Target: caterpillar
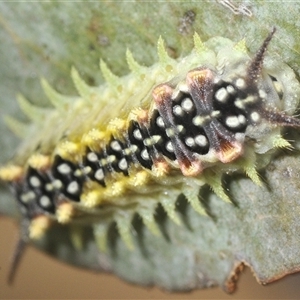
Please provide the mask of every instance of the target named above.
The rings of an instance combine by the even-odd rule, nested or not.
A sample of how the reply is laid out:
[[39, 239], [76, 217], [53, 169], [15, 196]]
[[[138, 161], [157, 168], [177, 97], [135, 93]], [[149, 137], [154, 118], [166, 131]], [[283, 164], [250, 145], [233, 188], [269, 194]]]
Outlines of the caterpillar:
[[[297, 107], [300, 96], [300, 86], [293, 71], [285, 64], [266, 55], [267, 48], [275, 32], [274, 27], [252, 58], [249, 54], [244, 40], [236, 43], [226, 38], [216, 37], [203, 43], [198, 34], [194, 34], [194, 48], [190, 55], [176, 60], [169, 57], [161, 37], [158, 41], [159, 62], [150, 67], [141, 66], [135, 61], [131, 52], [127, 50], [127, 62], [132, 73], [121, 78], [113, 74], [104, 62], [99, 63], [106, 83], [98, 87], [89, 87], [74, 67], [70, 73], [80, 96], [75, 98], [61, 95], [54, 90], [45, 79], [41, 80], [42, 87], [55, 109], [35, 107], [21, 95], [18, 100], [23, 112], [35, 122], [28, 126], [28, 133], [12, 161], [0, 169], [0, 178], [8, 183], [16, 199], [22, 217], [20, 242], [10, 277], [13, 276], [21, 248], [30, 241], [42, 238], [54, 223], [86, 222], [94, 225], [94, 234], [101, 250], [105, 251], [108, 225], [115, 221], [121, 237], [129, 249], [134, 248], [130, 231], [132, 218], [136, 213], [141, 217], [146, 227], [154, 234], [159, 235], [160, 231], [154, 217], [157, 204], [161, 205], [170, 219], [179, 225], [181, 221], [175, 210], [176, 201], [179, 195], [183, 194], [194, 210], [203, 215], [205, 211], [199, 200], [199, 189], [208, 184], [215, 194], [226, 202], [231, 202], [222, 185], [222, 177], [224, 173], [244, 172], [255, 184], [262, 184], [256, 169], [257, 162], [263, 156], [265, 164], [271, 159], [276, 148], [288, 148], [292, 145], [281, 136], [282, 127], [300, 127], [300, 120], [292, 116]], [[21, 130], [18, 121], [8, 118], [8, 124], [17, 132]]]

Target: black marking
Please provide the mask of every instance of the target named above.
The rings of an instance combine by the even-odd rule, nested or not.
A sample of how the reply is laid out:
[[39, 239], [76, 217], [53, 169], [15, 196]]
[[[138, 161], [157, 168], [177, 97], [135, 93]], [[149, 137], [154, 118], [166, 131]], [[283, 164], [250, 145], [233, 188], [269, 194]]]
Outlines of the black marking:
[[170, 138], [167, 136], [165, 128], [163, 128], [157, 125], [157, 120], [160, 116], [161, 119], [161, 117], [158, 111], [159, 110], [154, 110], [151, 118], [150, 123], [149, 131], [151, 136], [160, 136], [160, 138], [158, 142], [154, 146], [158, 153], [160, 153], [166, 157], [173, 161], [176, 159], [174, 152], [169, 152], [166, 148], [167, 143], [170, 142]]
[[[144, 145], [144, 140], [150, 137], [146, 130], [146, 128], [139, 124], [139, 123], [135, 121], [131, 121], [128, 129], [128, 133], [129, 147], [135, 146], [136, 150], [132, 155], [132, 160], [137, 162], [141, 164], [144, 168], [151, 169], [153, 164], [153, 162], [150, 154], [149, 159], [145, 159], [145, 155], [142, 155], [142, 151], [146, 149], [149, 154], [150, 149], [148, 148], [151, 148]], [[136, 130], [141, 133], [141, 139], [134, 134]]]
[[[33, 168], [29, 167], [28, 170], [26, 177], [27, 187], [28, 185], [28, 190], [27, 194], [30, 193], [34, 193], [35, 197], [35, 202], [43, 211], [54, 214], [55, 210], [55, 206], [54, 201], [55, 195], [53, 191], [49, 191], [45, 188], [51, 181], [51, 180], [48, 175], [44, 172], [43, 173]], [[40, 201], [40, 200], [43, 196], [49, 198], [48, 205], [42, 205], [46, 202]]]
[[[243, 110], [235, 105], [236, 101], [246, 99], [248, 95], [244, 90], [234, 89], [237, 92], [233, 93], [228, 92], [232, 90], [231, 86], [233, 87], [231, 83], [220, 81], [213, 89], [213, 105], [212, 107], [213, 111], [220, 111], [220, 115], [216, 118], [226, 129], [234, 133], [239, 132], [244, 133], [248, 125], [247, 107], [251, 104], [245, 102], [245, 109]], [[229, 126], [234, 122], [228, 122], [228, 118], [233, 117], [239, 118], [237, 117], [242, 116], [245, 118], [246, 122], [241, 122], [236, 126]], [[226, 101], [220, 101], [217, 97], [221, 90], [226, 92]]]
[[[82, 160], [83, 169], [88, 168], [89, 168], [90, 171], [86, 174], [88, 178], [99, 183], [100, 184], [105, 187], [106, 186], [105, 181], [105, 173], [104, 169], [100, 163], [100, 160], [104, 157], [99, 153], [95, 152], [87, 148], [86, 154]], [[104, 174], [101, 177], [100, 174]]]
[[[130, 161], [130, 156], [126, 156], [124, 153], [124, 148], [125, 150], [126, 146], [123, 142], [112, 137], [106, 149], [107, 155], [110, 156], [114, 156], [115, 160], [112, 162], [110, 164], [113, 170], [117, 172], [121, 172], [125, 175], [128, 176], [128, 169], [125, 165], [124, 160], [127, 161], [125, 162]], [[123, 163], [121, 164], [122, 168], [120, 168], [120, 164], [121, 160]]]
[[[193, 120], [197, 115], [196, 107], [190, 94], [180, 92], [174, 101], [173, 112], [174, 112], [174, 106], [178, 105], [182, 108], [183, 114], [182, 116], [178, 116], [174, 114], [174, 119], [176, 123], [181, 125], [185, 129], [178, 134], [180, 138], [188, 149], [193, 152], [202, 155], [207, 154], [209, 150], [209, 142], [205, 145], [201, 145], [197, 143], [191, 144], [193, 143], [187, 143], [186, 140], [188, 138], [195, 139], [199, 135], [203, 135], [207, 139], [205, 132], [202, 126], [195, 126]], [[189, 100], [191, 102], [186, 102]]]
[[[54, 159], [54, 162], [52, 168], [52, 174], [53, 178], [58, 180], [62, 182], [62, 185], [59, 191], [61, 193], [66, 197], [72, 200], [77, 202], [80, 201], [80, 197], [84, 180], [84, 176], [80, 171], [79, 167], [77, 166], [73, 163], [69, 161], [65, 160], [58, 155], [56, 155]], [[68, 186], [73, 182], [75, 182], [78, 184], [78, 188], [76, 192], [72, 192], [74, 191]], [[70, 170], [70, 172], [61, 172], [61, 167], [62, 165], [64, 170]]]

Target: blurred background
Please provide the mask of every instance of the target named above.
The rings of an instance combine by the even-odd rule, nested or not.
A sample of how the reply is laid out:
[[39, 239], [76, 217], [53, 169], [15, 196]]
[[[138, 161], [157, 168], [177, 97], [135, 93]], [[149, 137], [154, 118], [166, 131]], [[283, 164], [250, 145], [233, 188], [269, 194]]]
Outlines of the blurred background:
[[29, 298], [33, 299], [56, 298], [87, 298], [110, 299], [277, 299], [300, 299], [300, 274], [294, 274], [286, 277], [277, 282], [264, 286], [258, 285], [249, 268], [247, 268], [241, 273], [237, 290], [234, 294], [228, 295], [219, 288], [215, 288], [196, 291], [189, 293], [170, 293], [162, 291], [156, 288], [145, 288], [132, 285], [125, 282], [110, 274], [95, 273], [85, 270], [78, 269], [60, 262], [50, 257], [31, 247], [27, 249], [19, 269], [13, 285], [8, 287], [6, 280], [9, 269], [11, 256], [18, 237], [18, 229], [16, 224], [10, 219], [0, 216], [0, 299], [22, 299]]

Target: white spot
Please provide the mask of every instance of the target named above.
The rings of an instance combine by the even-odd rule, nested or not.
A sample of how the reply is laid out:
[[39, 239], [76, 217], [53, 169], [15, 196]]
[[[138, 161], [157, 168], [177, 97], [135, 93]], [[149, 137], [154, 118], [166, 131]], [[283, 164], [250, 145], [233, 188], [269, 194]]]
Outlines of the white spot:
[[192, 100], [188, 98], [185, 98], [182, 102], [181, 106], [184, 111], [189, 112], [192, 110], [194, 106]]
[[157, 143], [161, 140], [161, 136], [159, 135], [153, 135], [151, 138], [152, 142], [152, 146], [153, 145]]
[[176, 99], [180, 94], [180, 89], [179, 91], [178, 87], [173, 91], [172, 95], [171, 99], [172, 97], [172, 100]]
[[61, 189], [62, 187], [63, 186], [61, 181], [57, 179], [53, 181], [52, 186], [56, 189]]
[[258, 98], [252, 95], [249, 96], [244, 99], [244, 102], [248, 103], [252, 103], [256, 101], [257, 99]]
[[30, 202], [30, 201], [35, 199], [35, 193], [32, 191], [30, 191], [26, 193], [21, 195], [20, 198], [21, 201], [26, 204], [26, 203]]
[[106, 166], [107, 164], [108, 163], [106, 158], [103, 158], [103, 160], [102, 158], [100, 162], [101, 166]]
[[98, 160], [98, 155], [97, 157], [96, 153], [92, 152], [89, 152], [87, 155], [87, 157], [88, 161], [93, 162], [97, 162]]
[[142, 140], [142, 135], [140, 130], [139, 129], [135, 129], [133, 132], [133, 136], [138, 140]]
[[156, 123], [159, 127], [164, 128], [165, 126], [164, 122], [161, 116], [158, 116], [156, 120]]
[[121, 170], [127, 170], [128, 166], [128, 164], [125, 158], [123, 158], [119, 161], [118, 166]]
[[144, 145], [150, 147], [148, 146], [152, 146], [154, 145], [159, 141], [161, 137], [159, 135], [155, 135], [151, 137], [144, 140]]
[[57, 167], [58, 172], [62, 174], [69, 174], [71, 172], [71, 168], [68, 164], [64, 163], [63, 163]]
[[216, 117], [220, 116], [221, 112], [218, 110], [216, 110], [212, 112], [210, 116], [214, 118], [216, 118]]
[[246, 120], [247, 121], [245, 117], [245, 116], [240, 114], [238, 117], [239, 123], [242, 124], [246, 124]]
[[246, 83], [244, 79], [240, 78], [236, 80], [236, 87], [240, 89], [244, 89], [246, 87]]
[[132, 145], [128, 148], [124, 149], [124, 153], [127, 155], [130, 155], [136, 152], [138, 148], [136, 145]]
[[185, 130], [183, 125], [179, 125], [176, 127], [178, 131], [178, 133], [181, 133], [185, 131], [183, 130]]
[[176, 104], [173, 108], [173, 113], [178, 116], [182, 116], [183, 115], [183, 111], [181, 106], [177, 105]]
[[150, 159], [149, 154], [146, 148], [142, 150], [141, 153], [141, 157], [145, 160], [149, 160]]
[[46, 191], [52, 191], [53, 189], [53, 185], [51, 183], [47, 183], [45, 187]]
[[144, 145], [147, 146], [152, 146], [152, 141], [151, 136], [150, 138], [146, 138], [144, 141]]
[[79, 189], [79, 185], [76, 181], [72, 181], [67, 187], [67, 192], [71, 194], [74, 194], [78, 193]]
[[112, 141], [110, 145], [113, 150], [118, 152], [122, 150], [120, 143], [118, 141], [114, 140], [115, 141]]
[[215, 98], [220, 102], [225, 103], [227, 100], [229, 96], [228, 92], [227, 91], [223, 86], [222, 88], [218, 90], [215, 94]]
[[245, 106], [243, 100], [242, 100], [238, 98], [234, 101], [234, 105], [238, 108], [243, 109], [241, 110], [245, 109]]
[[205, 118], [200, 116], [195, 116], [197, 117], [194, 117], [192, 121], [195, 126], [202, 126], [205, 120]]
[[92, 170], [93, 169], [89, 166], [86, 166], [86, 168], [85, 166], [83, 170], [84, 174], [89, 174]]
[[257, 122], [261, 121], [260, 120], [260, 115], [256, 112], [252, 112], [250, 116], [252, 120], [252, 121]]
[[273, 81], [273, 85], [277, 93], [279, 94], [283, 92], [282, 85], [277, 81]]
[[248, 103], [253, 103], [257, 101], [257, 97], [253, 95], [250, 95], [244, 99], [241, 99], [237, 98], [234, 103], [235, 106], [241, 109], [245, 109], [245, 105], [250, 104]]
[[231, 128], [235, 128], [239, 126], [240, 125], [239, 120], [237, 116], [231, 116], [227, 117], [225, 122], [227, 126]]
[[259, 94], [260, 98], [266, 98], [267, 94], [264, 90], [260, 89], [259, 90]]
[[226, 88], [227, 92], [231, 94], [234, 94], [235, 92], [235, 90], [233, 86], [232, 85], [228, 85]]
[[202, 147], [203, 147], [207, 146], [208, 142], [207, 138], [203, 135], [199, 135], [195, 137], [195, 140], [196, 144]]
[[102, 181], [104, 178], [104, 174], [103, 169], [99, 169], [95, 172], [94, 176], [97, 180]]
[[188, 93], [189, 91], [189, 89], [186, 83], [181, 82], [178, 87], [180, 91], [184, 93]]
[[110, 164], [116, 161], [116, 156], [114, 155], [110, 155], [108, 156], [106, 161], [108, 162], [106, 163], [110, 163]]
[[36, 188], [41, 186], [41, 182], [39, 178], [36, 176], [31, 176], [29, 179], [30, 184], [34, 187]]
[[49, 197], [45, 195], [44, 195], [40, 197], [39, 202], [42, 207], [47, 208], [50, 206], [51, 206], [51, 201]]
[[171, 142], [172, 141], [168, 141], [166, 144], [166, 147], [167, 151], [172, 152], [174, 152], [174, 148]]
[[106, 166], [108, 162], [106, 158], [103, 158], [103, 160], [102, 158], [100, 162], [101, 166]]
[[187, 93], [185, 94], [189, 93], [189, 89], [186, 83], [182, 82], [180, 82], [176, 87], [172, 94], [172, 99], [174, 100], [178, 98], [183, 93]]
[[214, 84], [218, 84], [220, 82], [220, 78], [216, 76], [213, 81]]
[[78, 177], [82, 176], [82, 171], [80, 169], [76, 169], [74, 172], [74, 176]]
[[166, 131], [166, 135], [169, 137], [174, 137], [176, 133], [174, 129], [172, 128], [167, 128]]
[[185, 142], [187, 146], [191, 147], [195, 146], [195, 142], [194, 138], [190, 137], [189, 137], [185, 139]]

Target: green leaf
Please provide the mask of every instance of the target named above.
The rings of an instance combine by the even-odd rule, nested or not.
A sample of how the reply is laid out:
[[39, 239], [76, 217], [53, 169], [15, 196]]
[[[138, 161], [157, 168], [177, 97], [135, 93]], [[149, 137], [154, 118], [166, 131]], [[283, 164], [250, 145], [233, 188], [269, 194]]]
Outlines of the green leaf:
[[[298, 32], [299, 4], [290, 2], [251, 1], [248, 8], [252, 13], [252, 17], [235, 2], [236, 10], [231, 10], [219, 1], [169, 2], [152, 1], [148, 2], [53, 2], [34, 2], [0, 3], [0, 80], [1, 146], [0, 159], [3, 164], [16, 151], [18, 142], [3, 123], [3, 115], [10, 115], [26, 121], [17, 105], [16, 96], [19, 92], [36, 104], [43, 107], [50, 106], [40, 86], [40, 77], [44, 78], [62, 94], [77, 95], [70, 74], [71, 66], [75, 67], [89, 85], [99, 85], [103, 80], [99, 67], [99, 58], [103, 59], [115, 74], [123, 75], [129, 72], [126, 61], [126, 48], [130, 49], [139, 64], [149, 66], [157, 60], [157, 43], [159, 36], [163, 38], [169, 54], [175, 58], [186, 55], [192, 49], [194, 30], [204, 40], [219, 35], [238, 41], [245, 37], [250, 50], [255, 50], [273, 26], [278, 29], [269, 51], [292, 67], [299, 77], [300, 55], [300, 40]], [[281, 153], [261, 173], [265, 183], [263, 187], [255, 186], [249, 179], [239, 175], [224, 178], [236, 206], [224, 203], [208, 190], [202, 193], [203, 202], [208, 209], [210, 216], [199, 216], [186, 202], [183, 198], [178, 200], [178, 212], [184, 222], [180, 227], [171, 221], [161, 212], [158, 216], [158, 223], [164, 234], [157, 237], [144, 227], [139, 219], [135, 220], [134, 251], [128, 250], [117, 234], [116, 228], [111, 226], [108, 253], [100, 252], [92, 233], [92, 227], [83, 227], [82, 248], [73, 246], [69, 226], [54, 227], [37, 245], [40, 249], [68, 263], [89, 269], [111, 271], [126, 280], [142, 285], [155, 285], [174, 291], [180, 291], [219, 285], [229, 292], [234, 290], [235, 277], [233, 273], [240, 264], [250, 265], [260, 283], [268, 283], [300, 268], [299, 251], [299, 190], [298, 175], [300, 171], [299, 155], [296, 150], [290, 153]], [[16, 216], [17, 214], [12, 197], [3, 186], [1, 192], [0, 211], [5, 214]]]

